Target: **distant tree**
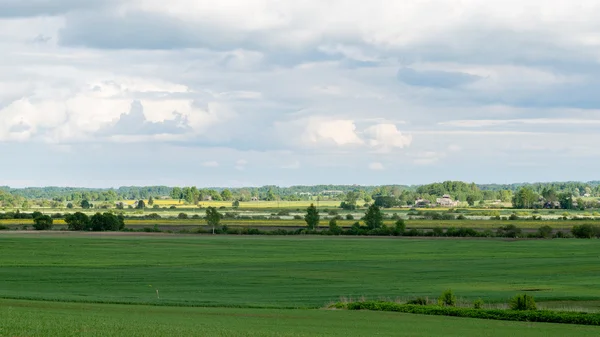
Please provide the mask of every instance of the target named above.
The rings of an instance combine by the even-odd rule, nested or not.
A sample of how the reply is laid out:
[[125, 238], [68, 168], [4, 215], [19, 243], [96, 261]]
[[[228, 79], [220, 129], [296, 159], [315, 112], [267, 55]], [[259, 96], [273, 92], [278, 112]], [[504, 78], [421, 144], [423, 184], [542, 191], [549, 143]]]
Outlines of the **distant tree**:
[[233, 200], [232, 207], [234, 207], [236, 208], [240, 206], [240, 202], [239, 200], [235, 200], [234, 202]]
[[213, 227], [212, 228], [212, 234], [215, 234], [215, 227], [219, 226], [220, 221], [222, 217], [222, 216], [217, 210], [215, 207], [208, 207], [206, 211], [206, 220], [208, 225]]
[[48, 215], [40, 215], [34, 218], [34, 223], [33, 228], [36, 230], [48, 230], [52, 228], [53, 223], [53, 219]]
[[144, 209], [146, 206], [144, 200], [139, 200], [136, 206], [136, 209]]
[[119, 202], [116, 204], [116, 208], [121, 210], [125, 208], [125, 206], [123, 202]]
[[72, 209], [74, 207], [73, 203], [69, 202], [67, 205], [67, 207], [68, 209]]
[[369, 229], [373, 229], [380, 228], [383, 224], [383, 215], [379, 207], [374, 204], [368, 208], [368, 209], [365, 214], [364, 219], [365, 223]]
[[85, 209], [89, 209], [91, 206], [91, 205], [87, 199], [85, 199], [81, 201], [81, 205], [80, 203], [81, 208]]
[[148, 204], [149, 206], [153, 206], [154, 204], [154, 199], [151, 195], [148, 200]]
[[391, 208], [397, 206], [399, 206], [400, 203], [398, 199], [392, 196], [376, 196], [374, 204], [377, 206], [383, 208]]
[[69, 230], [74, 231], [79, 231], [86, 230], [90, 228], [90, 221], [89, 217], [85, 214], [80, 212], [77, 212], [73, 214], [68, 214], [65, 218], [65, 222], [66, 222]]
[[467, 202], [469, 206], [474, 206], [476, 200], [474, 196], [472, 195], [468, 195], [466, 199]]
[[268, 192], [267, 193], [266, 200], [268, 201], [272, 201], [276, 200], [276, 197], [272, 189], [273, 188], [269, 188]]
[[319, 224], [320, 218], [319, 212], [318, 211], [314, 204], [311, 204], [307, 209], [306, 215], [305, 215], [304, 219], [307, 224], [308, 229], [313, 230], [317, 228]]
[[94, 231], [118, 231], [124, 229], [124, 218], [121, 214], [117, 216], [111, 213], [97, 213], [90, 218], [90, 228]]
[[329, 230], [331, 234], [336, 235], [340, 235], [342, 231], [342, 229], [341, 227], [337, 225], [337, 220], [336, 218], [332, 218], [329, 222]]
[[188, 219], [188, 215], [185, 213], [179, 213], [178, 215], [178, 219], [182, 219], [183, 220]]
[[221, 192], [221, 196], [222, 200], [227, 201], [229, 201], [233, 199], [233, 195], [231, 191], [228, 189], [226, 189]]
[[535, 202], [538, 198], [538, 196], [531, 188], [527, 187], [522, 187], [513, 197], [513, 207], [520, 209], [528, 209], [533, 207]]
[[172, 199], [181, 201], [183, 197], [182, 191], [180, 187], [174, 187], [172, 190], [170, 195]]
[[572, 209], [574, 208], [573, 203], [573, 199], [571, 194], [569, 193], [562, 193], [558, 195], [558, 199], [562, 209]]

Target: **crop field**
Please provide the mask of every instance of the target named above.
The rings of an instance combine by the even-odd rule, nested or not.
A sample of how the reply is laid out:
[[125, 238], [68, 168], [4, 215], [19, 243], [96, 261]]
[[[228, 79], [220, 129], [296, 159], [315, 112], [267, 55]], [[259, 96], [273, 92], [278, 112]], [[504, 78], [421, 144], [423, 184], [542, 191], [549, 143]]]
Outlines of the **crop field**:
[[[488, 302], [501, 302], [518, 292], [530, 290], [540, 299], [556, 301], [598, 300], [600, 295], [598, 252], [600, 248], [600, 240], [536, 240], [532, 241], [399, 239], [377, 238], [190, 236], [180, 235], [124, 235], [117, 233], [80, 234], [67, 232], [54, 234], [36, 234], [2, 233], [0, 237], [0, 272], [3, 280], [0, 297], [54, 300], [212, 306], [287, 307], [316, 308], [343, 297], [392, 298], [415, 296], [437, 297], [444, 289], [451, 288], [460, 296], [469, 299], [481, 298]], [[160, 292], [160, 300], [156, 295], [157, 288]]]
[[279, 336], [362, 336], [371, 334], [375, 325], [380, 335], [409, 336], [419, 335], [480, 336], [483, 328], [488, 336], [520, 335], [531, 336], [598, 336], [600, 327], [593, 327], [490, 321], [444, 317], [435, 317], [379, 312], [353, 312], [321, 309], [341, 299], [405, 299], [422, 296], [436, 299], [442, 291], [451, 288], [463, 302], [481, 298], [489, 305], [504, 303], [515, 294], [525, 292], [533, 294], [541, 307], [596, 311], [600, 310], [599, 262], [600, 241], [571, 239], [553, 240], [444, 239], [309, 237], [272, 237], [202, 236], [126, 233], [76, 233], [68, 232], [26, 233], [0, 231], [0, 316], [0, 335], [59, 336], [102, 335], [141, 336], [150, 335]]
[[558, 337], [567, 336], [594, 337], [600, 335], [600, 327], [534, 323], [489, 321], [465, 318], [426, 316], [380, 312], [362, 312], [327, 310], [216, 308], [191, 308], [126, 305], [116, 305], [0, 300], [0, 336], [126, 336], [130, 337], [161, 336], [338, 336], [371, 336], [376, 331], [377, 336], [421, 336], [476, 337], [482, 336], [497, 337], [507, 336]]

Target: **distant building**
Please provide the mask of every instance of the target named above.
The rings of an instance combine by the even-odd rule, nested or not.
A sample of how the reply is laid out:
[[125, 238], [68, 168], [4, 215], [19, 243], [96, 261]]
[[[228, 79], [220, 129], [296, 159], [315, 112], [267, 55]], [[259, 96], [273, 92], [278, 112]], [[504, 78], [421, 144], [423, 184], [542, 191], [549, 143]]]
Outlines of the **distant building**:
[[420, 198], [415, 201], [415, 207], [429, 207], [431, 205], [431, 201], [426, 199], [425, 199]]
[[203, 200], [206, 201], [210, 201], [214, 200], [212, 198], [212, 196], [208, 195], [206, 196], [204, 196]]
[[259, 201], [259, 198], [255, 196], [253, 198], [252, 196], [250, 200], [253, 201]]
[[438, 198], [437, 197], [436, 202], [439, 206], [446, 207], [457, 207], [459, 203], [458, 201], [454, 201], [450, 196], [451, 195], [443, 195], [442, 198]]

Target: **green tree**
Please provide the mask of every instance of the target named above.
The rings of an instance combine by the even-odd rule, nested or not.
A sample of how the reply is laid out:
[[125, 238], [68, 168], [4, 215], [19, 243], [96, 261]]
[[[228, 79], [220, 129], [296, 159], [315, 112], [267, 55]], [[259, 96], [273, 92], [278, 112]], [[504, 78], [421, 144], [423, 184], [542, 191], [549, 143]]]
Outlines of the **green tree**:
[[146, 207], [144, 200], [139, 200], [136, 206], [136, 209], [145, 209]]
[[232, 202], [232, 207], [236, 208], [240, 206], [240, 201], [238, 200], [236, 200]]
[[74, 208], [74, 207], [73, 203], [68, 202], [70, 203], [67, 204], [67, 208], [70, 209]]
[[219, 224], [222, 217], [222, 216], [217, 210], [215, 207], [208, 207], [206, 211], [206, 220], [208, 225], [213, 227], [212, 228], [212, 234], [215, 234], [215, 229]]
[[174, 187], [172, 190], [170, 195], [172, 199], [181, 201], [183, 197], [182, 191], [180, 187]]
[[467, 202], [469, 206], [474, 206], [475, 202], [476, 201], [475, 196], [471, 195], [468, 195], [466, 199]]
[[573, 199], [571, 194], [569, 193], [562, 193], [558, 195], [559, 202], [560, 204], [562, 209], [572, 209], [574, 208], [573, 203]]
[[85, 214], [80, 212], [77, 212], [73, 214], [68, 214], [65, 218], [65, 222], [66, 222], [69, 230], [74, 231], [79, 231], [86, 230], [90, 228], [90, 221], [89, 217]]
[[320, 218], [319, 212], [318, 211], [314, 204], [311, 204], [307, 209], [306, 215], [305, 215], [304, 219], [307, 224], [308, 229], [312, 230], [316, 229], [319, 224]]
[[533, 207], [535, 202], [538, 198], [538, 196], [531, 188], [527, 187], [523, 187], [514, 195], [513, 200], [513, 207], [520, 209], [528, 209]]
[[368, 209], [365, 214], [364, 219], [367, 228], [371, 229], [375, 229], [380, 228], [383, 224], [383, 215], [379, 207], [373, 204]]
[[149, 206], [153, 206], [154, 204], [154, 199], [151, 195], [148, 200], [148, 204]]
[[228, 189], [226, 189], [221, 192], [221, 198], [225, 201], [229, 201], [233, 199], [233, 195], [231, 191]]
[[85, 199], [81, 201], [81, 205], [80, 203], [81, 208], [85, 209], [89, 209], [91, 206], [91, 205], [87, 199]]
[[124, 218], [121, 214], [117, 216], [111, 213], [97, 213], [90, 218], [90, 228], [94, 231], [118, 231], [124, 229]]
[[329, 222], [329, 230], [331, 234], [336, 235], [340, 235], [342, 231], [342, 229], [341, 227], [337, 225], [337, 220], [336, 218], [332, 218]]
[[53, 219], [48, 215], [40, 215], [34, 218], [34, 223], [33, 228], [36, 230], [50, 230], [52, 227], [53, 223]]

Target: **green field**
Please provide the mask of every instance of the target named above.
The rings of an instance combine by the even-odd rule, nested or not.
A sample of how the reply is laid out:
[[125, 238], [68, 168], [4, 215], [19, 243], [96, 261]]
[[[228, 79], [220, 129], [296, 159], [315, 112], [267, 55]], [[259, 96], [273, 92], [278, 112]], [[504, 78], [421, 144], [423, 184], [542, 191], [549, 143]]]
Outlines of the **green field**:
[[227, 308], [190, 308], [86, 304], [0, 300], [0, 336], [157, 336], [364, 336], [418, 336], [475, 337], [528, 336], [532, 337], [595, 336], [600, 335], [600, 327], [514, 322], [491, 321], [463, 318], [411, 315], [397, 313], [320, 310], [245, 309]]
[[[76, 301], [216, 306], [291, 307], [316, 308], [344, 297], [391, 298], [417, 296], [437, 296], [445, 289], [452, 288], [458, 296], [470, 299], [480, 297], [489, 302], [504, 302], [516, 293], [530, 290], [538, 299], [559, 300], [600, 300], [600, 285], [598, 281], [600, 240], [532, 240], [528, 241], [383, 238], [189, 236], [165, 235], [80, 234], [76, 233], [27, 235], [7, 232], [0, 235], [0, 274], [2, 281], [0, 297]], [[156, 295], [156, 288], [160, 293], [160, 300]]]
[[412, 315], [395, 313], [334, 311], [322, 309], [330, 303], [342, 299], [406, 299], [418, 296], [436, 298], [444, 290], [451, 287], [464, 303], [480, 297], [492, 306], [504, 303], [515, 294], [526, 292], [534, 295], [542, 308], [595, 311], [600, 309], [599, 259], [600, 241], [571, 239], [551, 240], [360, 238], [306, 236], [282, 237], [206, 236], [124, 233], [35, 233], [1, 232], [0, 237], [0, 316], [0, 336], [142, 336], [178, 335], [245, 336], [371, 336], [375, 330], [383, 336], [482, 336], [524, 335], [529, 336], [596, 336], [600, 328], [568, 325], [537, 324]]

